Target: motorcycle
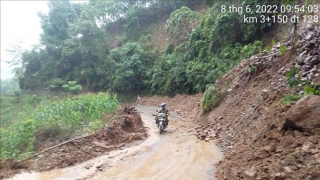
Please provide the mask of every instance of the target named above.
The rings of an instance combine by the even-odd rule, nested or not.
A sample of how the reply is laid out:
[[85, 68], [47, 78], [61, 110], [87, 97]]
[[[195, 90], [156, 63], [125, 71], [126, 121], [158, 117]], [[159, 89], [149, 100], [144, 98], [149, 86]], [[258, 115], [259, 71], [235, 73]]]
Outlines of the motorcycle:
[[159, 113], [157, 109], [156, 111], [158, 112], [157, 119], [157, 125], [159, 129], [159, 133], [162, 134], [162, 133], [166, 127], [166, 117], [165, 113]]

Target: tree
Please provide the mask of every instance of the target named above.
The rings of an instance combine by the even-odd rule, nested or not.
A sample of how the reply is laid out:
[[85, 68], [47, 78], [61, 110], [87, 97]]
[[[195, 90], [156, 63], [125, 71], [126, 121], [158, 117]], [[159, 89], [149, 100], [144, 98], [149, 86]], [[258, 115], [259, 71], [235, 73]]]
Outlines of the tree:
[[112, 67], [109, 72], [111, 76], [111, 87], [113, 91], [120, 92], [138, 92], [147, 88], [148, 82], [148, 78], [146, 74], [147, 69], [151, 67], [151, 61], [150, 57], [147, 52], [143, 49], [141, 45], [137, 43], [126, 43], [122, 48], [118, 48], [111, 51], [109, 56], [107, 60]]
[[10, 49], [6, 49], [6, 50], [11, 57], [12, 59], [9, 61], [6, 62], [10, 65], [9, 66], [13, 68], [13, 72], [17, 78], [21, 77], [25, 68], [26, 62], [22, 60], [22, 55], [25, 51], [22, 46], [23, 45], [23, 41], [24, 40], [20, 39], [14, 44], [12, 44]]
[[171, 13], [170, 17], [167, 21], [166, 26], [167, 31], [169, 34], [170, 39], [172, 43], [176, 45], [187, 39], [189, 34], [190, 34], [192, 29], [196, 24], [197, 26], [197, 21], [200, 17], [200, 13], [193, 11], [191, 11], [188, 7], [184, 6], [180, 8]]

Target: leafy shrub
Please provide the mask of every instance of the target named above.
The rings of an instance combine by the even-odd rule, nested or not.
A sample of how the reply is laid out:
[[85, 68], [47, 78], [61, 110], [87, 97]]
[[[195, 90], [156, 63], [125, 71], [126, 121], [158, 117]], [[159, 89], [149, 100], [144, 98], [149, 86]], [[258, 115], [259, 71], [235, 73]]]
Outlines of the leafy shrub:
[[64, 84], [62, 87], [64, 91], [69, 91], [69, 87], [70, 89], [69, 85], [65, 84]]
[[65, 83], [64, 80], [63, 80], [59, 78], [55, 78], [51, 80], [50, 83], [50, 84], [46, 89], [50, 91], [61, 90], [62, 85]]
[[284, 55], [287, 51], [287, 50], [286, 46], [282, 45], [281, 44], [279, 51], [280, 51], [280, 55]]
[[304, 88], [304, 92], [305, 94], [309, 94], [320, 95], [320, 88], [319, 87], [317, 88], [312, 87], [308, 86], [305, 86]]
[[290, 95], [286, 95], [282, 98], [281, 99], [282, 103], [285, 105], [289, 105], [291, 102], [296, 101], [297, 101], [303, 97], [298, 95], [294, 95], [288, 94]]
[[81, 92], [82, 90], [82, 86], [80, 84], [76, 84], [76, 81], [68, 81], [68, 84], [63, 85], [62, 87], [64, 91], [69, 92], [73, 94], [77, 94]]
[[68, 81], [68, 85], [71, 87], [75, 87], [77, 83], [75, 82], [77, 81]]
[[299, 84], [299, 80], [297, 79], [296, 75], [298, 71], [299, 70], [295, 67], [294, 67], [286, 74], [288, 85], [289, 83], [290, 88], [294, 88], [293, 87], [298, 85]]
[[251, 74], [253, 74], [257, 69], [258, 68], [254, 65], [249, 65], [247, 68], [247, 72]]
[[208, 85], [208, 86], [201, 99], [201, 105], [202, 113], [204, 113], [208, 112], [214, 108], [219, 104], [222, 99], [223, 96], [220, 90], [221, 89], [219, 89], [213, 85]]
[[166, 47], [165, 50], [165, 54], [172, 54], [174, 49], [174, 48], [173, 44], [169, 43]]
[[262, 42], [257, 40], [257, 41], [254, 42], [254, 43], [246, 45], [242, 48], [241, 53], [241, 57], [245, 59], [246, 58], [252, 57], [251, 56], [256, 54], [260, 52], [262, 48]]
[[268, 53], [271, 52], [272, 46], [274, 46], [276, 43], [275, 39], [272, 39], [271, 42], [271, 44], [265, 47], [265, 49]]
[[81, 92], [82, 90], [82, 86], [81, 85], [77, 85], [73, 87], [68, 88], [70, 89], [68, 90], [73, 94], [77, 94]]

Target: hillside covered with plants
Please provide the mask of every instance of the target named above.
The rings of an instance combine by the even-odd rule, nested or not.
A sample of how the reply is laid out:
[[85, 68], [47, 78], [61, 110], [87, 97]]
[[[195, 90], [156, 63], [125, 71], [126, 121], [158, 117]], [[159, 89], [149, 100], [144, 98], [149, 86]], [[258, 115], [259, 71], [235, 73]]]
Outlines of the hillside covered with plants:
[[[269, 53], [276, 40], [270, 38], [270, 32], [281, 25], [273, 23], [244, 23], [244, 16], [256, 17], [260, 22], [261, 16], [268, 17], [274, 14], [259, 12], [256, 8], [263, 5], [271, 5], [278, 8], [282, 5], [294, 5], [296, 1], [288, 0], [246, 0], [240, 1], [230, 0], [226, 1], [202, 0], [142, 0], [102, 1], [92, 0], [86, 3], [76, 3], [66, 0], [48, 1], [49, 13], [38, 13], [43, 31], [39, 44], [34, 45], [32, 50], [24, 50], [18, 45], [9, 50], [13, 58], [12, 63], [21, 91], [16, 87], [4, 86], [7, 82], [2, 82], [1, 92], [14, 95], [1, 97], [1, 133], [4, 138], [1, 145], [1, 158], [14, 157], [20, 157], [22, 153], [31, 153], [36, 145], [36, 134], [43, 131], [51, 133], [57, 130], [66, 136], [61, 139], [68, 139], [98, 128], [104, 123], [101, 119], [103, 113], [116, 111], [120, 97], [112, 96], [117, 93], [131, 96], [138, 94], [154, 94], [167, 95], [204, 93], [201, 102], [202, 113], [208, 112], [219, 103], [224, 93], [213, 85], [217, 79], [227, 73], [242, 60], [260, 52], [264, 49]], [[107, 92], [111, 92], [104, 95], [86, 96], [82, 100], [75, 99], [64, 99], [59, 103], [62, 96], [84, 92]], [[246, 8], [251, 6], [252, 14], [246, 11], [238, 12], [231, 12], [226, 8], [230, 6]], [[53, 96], [22, 95], [26, 92], [47, 92], [53, 92]], [[255, 73], [257, 66], [250, 66], [246, 71], [250, 74]], [[286, 48], [280, 45], [280, 54], [285, 54]], [[65, 126], [64, 121], [70, 121], [71, 126]], [[43, 119], [47, 119], [48, 124], [44, 124]], [[23, 131], [19, 137], [17, 131]], [[313, 1], [306, 0], [307, 5]], [[112, 103], [111, 107], [103, 105]], [[80, 109], [84, 107], [91, 107], [88, 109]]]
[[[157, 142], [153, 140], [142, 146], [154, 162], [162, 162], [154, 160], [148, 146], [152, 143], [152, 152], [162, 152], [169, 143], [173, 147], [169, 153], [180, 153], [175, 158], [183, 157], [176, 162], [164, 177], [148, 170], [151, 160], [134, 158], [140, 162], [146, 162], [146, 168], [138, 163], [139, 176], [132, 176], [134, 169], [127, 172], [128, 177], [134, 178], [152, 173], [153, 177], [188, 178], [197, 177], [190, 169], [222, 179], [320, 179], [319, 105], [320, 85], [320, 51], [319, 0], [313, 0], [175, 0], [95, 0], [79, 3], [69, 0], [52, 0], [47, 3], [50, 11], [38, 14], [43, 32], [39, 43], [30, 50], [21, 49], [18, 43], [8, 50], [12, 54], [15, 78], [1, 81], [0, 110], [0, 170], [0, 178], [9, 177], [11, 172], [24, 163], [30, 170], [46, 170], [70, 166], [115, 150], [122, 150], [123, 156], [108, 154], [116, 164], [110, 164], [101, 158], [98, 163], [80, 167], [98, 174], [118, 163], [121, 167], [121, 172], [126, 172], [125, 161], [127, 157], [144, 156], [144, 150], [139, 148], [139, 141], [153, 136], [151, 127], [158, 128], [153, 121], [156, 106], [165, 101], [170, 109], [170, 126]], [[220, 161], [212, 146], [218, 144], [217, 152], [226, 157]], [[290, 17], [291, 22], [279, 23], [279, 17]], [[304, 17], [304, 22], [294, 23], [292, 17]], [[28, 160], [36, 157], [34, 166], [26, 165]], [[211, 165], [209, 170], [200, 165], [205, 161]], [[292, 7], [300, 7], [299, 12], [290, 12]], [[278, 22], [265, 20], [276, 16]], [[130, 152], [126, 149], [134, 146], [137, 151]], [[303, 12], [305, 6], [314, 12]], [[273, 7], [269, 11], [260, 7]], [[181, 168], [181, 162], [188, 164]], [[275, 9], [282, 10], [274, 14]]]
[[[241, 60], [259, 52], [262, 48], [263, 42], [263, 35], [273, 28], [274, 23], [243, 23], [243, 17], [246, 13], [225, 12], [221, 9], [222, 5], [249, 6], [255, 9], [255, 5], [270, 4], [278, 6], [291, 1], [282, 2], [277, 0], [246, 0], [242, 1], [186, 0], [144, 0], [102, 1], [92, 0], [87, 3], [74, 3], [66, 0], [48, 2], [49, 13], [39, 13], [43, 32], [39, 43], [30, 51], [14, 48], [10, 50], [14, 58], [11, 64], [16, 65], [15, 71], [21, 90], [39, 90], [79, 92], [84, 91], [110, 91], [120, 93], [134, 93], [138, 92], [173, 95], [179, 93], [186, 93], [193, 94], [205, 90], [206, 85], [213, 83], [222, 75], [227, 72]], [[153, 42], [153, 33], [161, 22], [165, 24], [166, 45], [157, 46], [157, 42]], [[69, 81], [77, 83], [71, 88], [67, 87]], [[261, 13], [252, 13], [251, 17], [260, 17]], [[268, 17], [273, 14], [264, 14]]]

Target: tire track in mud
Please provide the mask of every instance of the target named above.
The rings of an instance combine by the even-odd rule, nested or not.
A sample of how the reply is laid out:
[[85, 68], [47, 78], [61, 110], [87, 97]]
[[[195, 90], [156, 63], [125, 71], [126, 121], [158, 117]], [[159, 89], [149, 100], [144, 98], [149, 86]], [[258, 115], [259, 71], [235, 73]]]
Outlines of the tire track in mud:
[[179, 117], [175, 115], [170, 118], [170, 123], [169, 127], [164, 134], [160, 135], [157, 130], [152, 117], [145, 117], [148, 113], [144, 108], [144, 119], [151, 123], [150, 132], [151, 136], [157, 136], [158, 138], [157, 142], [154, 142], [152, 151], [145, 155], [140, 163], [128, 172], [124, 172], [132, 176], [118, 176], [118, 179], [191, 179], [214, 179], [214, 168], [213, 164], [222, 159], [222, 154], [213, 142], [208, 142], [200, 141], [190, 134], [186, 133], [188, 129], [182, 127], [186, 125], [186, 122], [182, 122]]

